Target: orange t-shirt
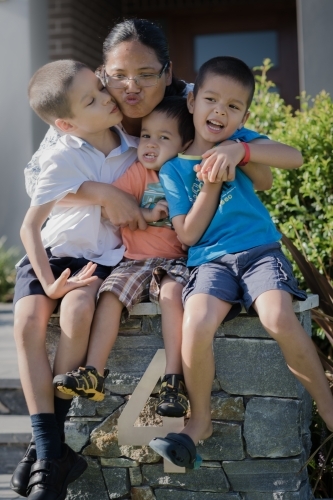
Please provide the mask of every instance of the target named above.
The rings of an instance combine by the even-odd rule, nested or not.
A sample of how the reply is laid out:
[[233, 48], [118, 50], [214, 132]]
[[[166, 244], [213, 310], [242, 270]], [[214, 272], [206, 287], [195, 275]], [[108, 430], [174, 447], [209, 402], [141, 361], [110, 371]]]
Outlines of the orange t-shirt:
[[[158, 222], [157, 225], [149, 225], [145, 231], [139, 229], [132, 231], [127, 227], [121, 229], [123, 242], [126, 248], [124, 256], [130, 259], [143, 260], [154, 257], [159, 257], [171, 259], [186, 256], [176, 235], [176, 233], [171, 227], [169, 219], [166, 221]], [[157, 173], [155, 171], [144, 168], [140, 162], [134, 162], [122, 176], [112, 184], [122, 190], [133, 195], [137, 200], [141, 206], [146, 206], [159, 200], [165, 198]]]

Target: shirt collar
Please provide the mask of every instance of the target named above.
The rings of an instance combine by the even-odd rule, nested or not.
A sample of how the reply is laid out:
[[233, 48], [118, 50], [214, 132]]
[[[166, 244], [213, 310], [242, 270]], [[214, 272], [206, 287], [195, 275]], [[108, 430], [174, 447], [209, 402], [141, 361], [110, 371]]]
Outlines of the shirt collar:
[[[139, 141], [138, 137], [131, 136], [124, 132], [121, 126], [117, 125], [117, 126], [112, 127], [112, 130], [116, 132], [120, 138], [121, 143], [119, 147], [115, 148], [110, 154], [114, 153], [116, 155], [126, 152], [129, 148], [133, 148], [137, 149]], [[92, 148], [90, 144], [84, 140], [78, 137], [68, 134], [64, 134], [60, 139], [64, 144], [74, 148], [78, 149], [85, 145]]]

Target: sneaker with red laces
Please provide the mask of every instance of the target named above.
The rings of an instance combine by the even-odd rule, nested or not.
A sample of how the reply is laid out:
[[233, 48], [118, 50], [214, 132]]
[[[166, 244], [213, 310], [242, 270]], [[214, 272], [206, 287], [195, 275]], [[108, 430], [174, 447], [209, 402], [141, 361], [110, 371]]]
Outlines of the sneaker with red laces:
[[95, 401], [103, 401], [105, 396], [105, 378], [109, 375], [109, 370], [105, 369], [102, 377], [93, 366], [87, 366], [85, 367], [80, 367], [76, 370], [61, 375], [57, 375], [53, 380], [53, 384], [56, 389], [65, 394], [73, 396], [80, 396]]

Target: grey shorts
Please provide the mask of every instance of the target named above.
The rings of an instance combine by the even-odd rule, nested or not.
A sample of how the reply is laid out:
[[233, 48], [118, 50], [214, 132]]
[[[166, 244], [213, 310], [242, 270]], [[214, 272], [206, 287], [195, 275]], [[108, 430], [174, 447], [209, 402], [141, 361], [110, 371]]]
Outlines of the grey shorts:
[[183, 303], [193, 295], [201, 293], [211, 295], [233, 305], [225, 320], [231, 320], [239, 314], [243, 305], [251, 314], [251, 306], [257, 297], [268, 290], [285, 290], [299, 300], [305, 300], [307, 296], [305, 292], [299, 289], [297, 280], [293, 275], [291, 264], [282, 252], [280, 242], [252, 248], [248, 250], [233, 254], [227, 254], [193, 269], [188, 283], [183, 292]]

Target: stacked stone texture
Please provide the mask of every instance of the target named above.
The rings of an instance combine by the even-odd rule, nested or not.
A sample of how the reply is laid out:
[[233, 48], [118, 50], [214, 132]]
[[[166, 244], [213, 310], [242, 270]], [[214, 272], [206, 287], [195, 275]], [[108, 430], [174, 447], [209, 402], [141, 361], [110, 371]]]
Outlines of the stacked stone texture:
[[[310, 450], [311, 398], [289, 371], [276, 342], [270, 339], [257, 318], [241, 316], [218, 329], [214, 343], [216, 374], [212, 394], [212, 415], [214, 432], [212, 437], [199, 444], [198, 452], [204, 460], [200, 469], [193, 471], [187, 470], [185, 474], [164, 472], [162, 459], [147, 446], [119, 446], [117, 438], [117, 419], [158, 348], [163, 348], [159, 315], [147, 316], [130, 317], [122, 329], [108, 361], [110, 372], [106, 385], [109, 393], [101, 404], [78, 398], [74, 398], [66, 428], [66, 442], [87, 459], [89, 466], [83, 477], [70, 486], [67, 499], [102, 500], [106, 499], [161, 500], [307, 500], [313, 499], [309, 485], [306, 468], [302, 469]], [[154, 411], [158, 389], [157, 385], [135, 425], [161, 425], [161, 421]], [[53, 358], [59, 334], [58, 324], [49, 325], [48, 342], [49, 356]], [[310, 310], [298, 314], [299, 319], [309, 334], [311, 334]]]

